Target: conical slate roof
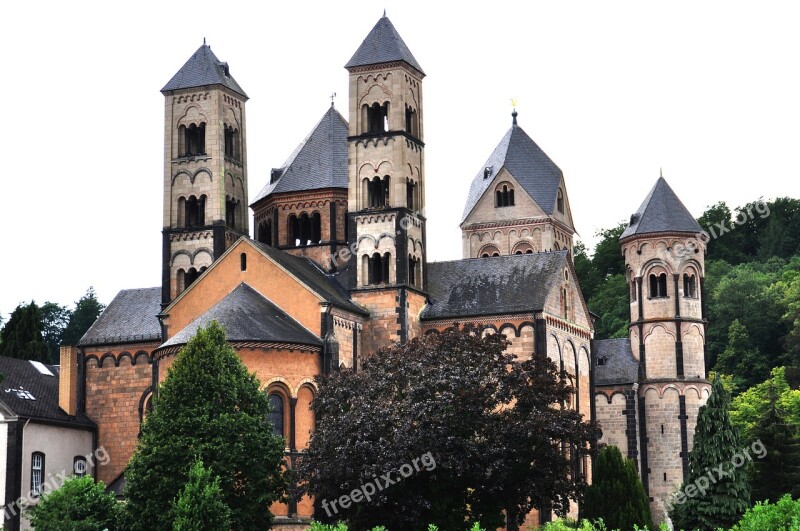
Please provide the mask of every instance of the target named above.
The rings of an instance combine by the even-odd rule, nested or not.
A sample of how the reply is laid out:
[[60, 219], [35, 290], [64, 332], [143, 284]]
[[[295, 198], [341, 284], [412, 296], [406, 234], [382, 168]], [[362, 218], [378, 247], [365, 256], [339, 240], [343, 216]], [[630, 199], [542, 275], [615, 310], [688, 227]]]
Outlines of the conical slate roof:
[[344, 67], [348, 69], [362, 66], [399, 61], [405, 62], [424, 75], [424, 72], [389, 19], [384, 14], [364, 40], [355, 53]]
[[[474, 178], [471, 185], [461, 222], [465, 221], [480, 199], [491, 185], [501, 169], [505, 168], [520, 184], [545, 213], [553, 214], [556, 208], [558, 189], [563, 177], [562, 171], [524, 131], [515, 121], [482, 168]], [[488, 175], [485, 169], [489, 169]]]
[[161, 92], [219, 84], [229, 88], [247, 99], [247, 95], [231, 75], [227, 64], [218, 60], [208, 45], [204, 43], [162, 89]]
[[281, 167], [274, 169], [269, 182], [256, 197], [253, 204], [273, 193], [283, 193], [328, 188], [348, 188], [348, 123], [332, 105], [316, 125], [312, 131], [295, 150]]
[[317, 346], [323, 344], [320, 339], [290, 316], [247, 284], [241, 283], [228, 295], [184, 328], [160, 347], [161, 348], [186, 344], [195, 335], [199, 328], [205, 327], [214, 320], [225, 327], [227, 341], [294, 343]]
[[695, 219], [683, 204], [663, 177], [660, 177], [644, 201], [636, 212], [631, 218], [629, 225], [622, 234], [620, 240], [634, 235], [665, 232], [677, 232], [700, 233], [702, 229]]

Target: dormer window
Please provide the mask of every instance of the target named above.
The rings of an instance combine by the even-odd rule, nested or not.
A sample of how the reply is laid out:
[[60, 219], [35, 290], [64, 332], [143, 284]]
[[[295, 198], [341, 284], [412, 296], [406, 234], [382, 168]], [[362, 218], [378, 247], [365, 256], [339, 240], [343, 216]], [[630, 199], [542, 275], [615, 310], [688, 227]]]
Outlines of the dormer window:
[[495, 193], [496, 199], [495, 207], [503, 207], [514, 206], [514, 192], [513, 188], [506, 184], [502, 184], [504, 185], [498, 187]]
[[557, 209], [559, 213], [564, 214], [564, 199], [563, 192], [560, 188], [558, 191], [557, 200]]

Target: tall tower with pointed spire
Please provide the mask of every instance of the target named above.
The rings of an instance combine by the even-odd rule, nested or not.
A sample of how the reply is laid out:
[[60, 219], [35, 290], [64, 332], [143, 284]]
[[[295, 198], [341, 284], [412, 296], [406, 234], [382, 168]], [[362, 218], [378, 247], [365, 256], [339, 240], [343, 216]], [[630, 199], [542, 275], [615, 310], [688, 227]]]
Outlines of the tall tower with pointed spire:
[[426, 274], [425, 198], [422, 81], [425, 74], [388, 17], [383, 15], [345, 66], [349, 73], [349, 148], [348, 241], [356, 244], [350, 280], [354, 300], [372, 310], [374, 324], [364, 332], [365, 350], [369, 352], [392, 340], [402, 341], [419, 334], [419, 315], [425, 302]]
[[248, 235], [249, 221], [246, 210], [248, 204], [245, 105], [248, 97], [231, 75], [228, 64], [218, 60], [204, 40], [203, 44], [161, 90], [165, 97], [165, 128], [163, 225], [162, 304], [168, 304], [187, 287], [241, 235]]
[[[710, 394], [710, 385], [705, 379], [704, 351], [706, 327], [703, 302], [704, 261], [705, 245], [700, 235], [702, 229], [664, 179], [660, 177], [621, 235], [620, 243], [625, 261], [630, 297], [630, 345], [639, 367], [637, 397], [638, 411], [631, 412], [638, 420], [639, 462], [642, 479], [652, 501], [653, 516], [657, 522], [665, 517], [663, 503], [681, 483], [688, 473], [688, 454], [692, 448], [694, 431], [700, 406], [704, 404]], [[635, 447], [629, 450], [629, 455], [635, 452]]]

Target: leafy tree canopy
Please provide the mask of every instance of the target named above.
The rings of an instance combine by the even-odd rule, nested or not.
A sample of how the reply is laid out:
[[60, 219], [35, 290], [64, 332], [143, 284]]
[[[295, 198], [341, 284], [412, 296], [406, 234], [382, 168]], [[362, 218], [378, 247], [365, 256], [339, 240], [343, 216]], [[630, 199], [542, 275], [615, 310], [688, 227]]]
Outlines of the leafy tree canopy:
[[9, 320], [0, 332], [0, 356], [48, 363], [48, 349], [42, 334], [42, 314], [41, 309], [34, 301], [26, 305], [20, 304], [12, 313]]
[[87, 476], [80, 478], [68, 478], [61, 487], [43, 496], [38, 503], [30, 508], [25, 514], [31, 521], [32, 526], [38, 531], [93, 531], [116, 528], [118, 515], [118, 504], [114, 494], [105, 492], [106, 488], [103, 482], [95, 482], [92, 477]]
[[72, 316], [72, 312], [64, 306], [51, 302], [46, 302], [41, 306], [42, 322], [42, 334], [48, 348], [49, 363], [58, 364], [60, 360], [59, 353], [59, 348], [61, 344], [62, 335], [68, 324]]
[[68, 323], [61, 336], [62, 344], [67, 345], [76, 345], [81, 338], [94, 322], [103, 310], [105, 306], [99, 302], [93, 287], [90, 287], [85, 294], [75, 304], [75, 310], [73, 311]]
[[201, 459], [214, 476], [218, 476], [225, 504], [230, 508], [232, 528], [239, 530], [260, 530], [269, 527], [272, 517], [268, 509], [271, 503], [281, 498], [286, 488], [283, 466], [284, 441], [274, 433], [268, 418], [268, 398], [256, 377], [248, 372], [234, 350], [227, 344], [224, 329], [213, 321], [207, 328], [201, 329], [179, 353], [153, 400], [154, 410], [146, 417], [137, 448], [126, 470], [126, 526], [133, 531], [150, 531], [171, 530], [176, 516], [171, 504], [189, 479], [189, 472], [196, 459]]
[[[572, 457], [581, 458], [597, 431], [576, 413], [559, 406], [570, 398], [571, 389], [559, 379], [557, 369], [549, 359], [539, 356], [521, 362], [505, 352], [509, 342], [500, 334], [483, 336], [473, 329], [455, 329], [382, 349], [366, 360], [359, 372], [341, 371], [317, 378], [319, 389], [312, 406], [318, 421], [307, 452], [298, 467], [307, 492], [314, 494], [331, 521], [345, 520], [359, 530], [382, 524], [394, 531], [417, 529], [426, 522], [444, 529], [461, 529], [473, 523], [493, 529], [503, 525], [503, 510], [519, 523], [533, 506], [548, 503], [559, 515], [568, 511], [569, 499], [580, 498], [585, 480], [574, 473], [578, 460], [571, 462], [562, 449], [572, 448]], [[331, 502], [389, 474], [391, 480], [401, 479], [357, 503], [331, 508]], [[419, 467], [406, 478], [399, 474], [422, 456], [429, 456], [427, 463], [434, 466]], [[563, 448], [553, 445], [552, 441], [563, 441]]]
[[800, 390], [790, 388], [786, 378], [786, 370], [783, 366], [772, 369], [770, 378], [764, 382], [751, 387], [734, 398], [731, 403], [730, 412], [731, 422], [739, 429], [743, 439], [748, 444], [756, 439], [756, 427], [760, 420], [765, 417], [770, 406], [772, 393], [777, 396], [777, 406], [783, 413], [787, 423], [800, 433]]

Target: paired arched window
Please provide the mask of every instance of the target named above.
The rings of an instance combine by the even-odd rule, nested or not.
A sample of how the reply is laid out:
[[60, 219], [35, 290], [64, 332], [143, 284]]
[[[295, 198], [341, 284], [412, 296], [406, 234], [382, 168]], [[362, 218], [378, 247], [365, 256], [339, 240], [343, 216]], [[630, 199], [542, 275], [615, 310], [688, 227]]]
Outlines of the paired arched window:
[[503, 207], [514, 206], [514, 190], [506, 184], [503, 184], [502, 187], [498, 187], [496, 191], [496, 198], [495, 207]]
[[205, 155], [205, 135], [206, 125], [204, 121], [199, 124], [192, 123], [188, 127], [183, 124], [179, 126], [178, 141], [178, 157], [186, 157], [198, 155]]
[[178, 225], [182, 227], [196, 227], [205, 225], [205, 216], [206, 196], [202, 195], [198, 198], [193, 195], [186, 199], [182, 197], [178, 199]]
[[389, 199], [390, 177], [387, 175], [382, 178], [376, 176], [366, 182], [367, 188], [367, 204], [368, 208], [379, 208], [387, 206], [389, 203]]
[[523, 241], [515, 245], [513, 250], [513, 254], [517, 255], [524, 254], [533, 254], [533, 248], [530, 243]]
[[683, 289], [684, 297], [689, 298], [697, 298], [697, 290], [696, 279], [695, 275], [691, 274], [683, 274]]
[[563, 214], [564, 212], [564, 196], [562, 191], [559, 187], [557, 197], [557, 209], [559, 213]]
[[386, 284], [390, 282], [390, 271], [391, 255], [389, 252], [382, 254], [376, 252], [370, 257], [368, 257], [368, 283], [372, 285], [382, 284]]
[[294, 214], [290, 215], [287, 222], [287, 245], [298, 247], [321, 243], [321, 215], [317, 212], [313, 212], [310, 217], [307, 213], [303, 212], [299, 217]]
[[479, 257], [483, 258], [492, 257], [499, 257], [500, 253], [499, 249], [493, 245], [486, 245], [479, 253]]
[[280, 437], [285, 437], [284, 424], [284, 401], [282, 395], [275, 393], [271, 393], [269, 396], [269, 404], [270, 408], [269, 415], [269, 421], [273, 428], [274, 434]]
[[87, 473], [87, 462], [85, 456], [75, 456], [73, 462], [73, 474], [79, 478], [84, 477]]
[[417, 111], [410, 106], [406, 105], [405, 119], [406, 123], [406, 132], [411, 135], [415, 137], [419, 137], [419, 124], [418, 115]]
[[371, 134], [377, 134], [389, 131], [389, 113], [390, 105], [388, 101], [381, 105], [376, 102], [371, 105], [364, 105], [362, 108], [362, 129], [364, 133]]
[[259, 223], [258, 228], [258, 241], [267, 245], [272, 245], [272, 220], [266, 220]]
[[224, 124], [224, 151], [225, 157], [237, 161], [241, 161], [241, 140], [239, 130], [230, 125]]
[[666, 273], [661, 273], [659, 274], [649, 274], [649, 294], [650, 298], [667, 298], [667, 277]]

